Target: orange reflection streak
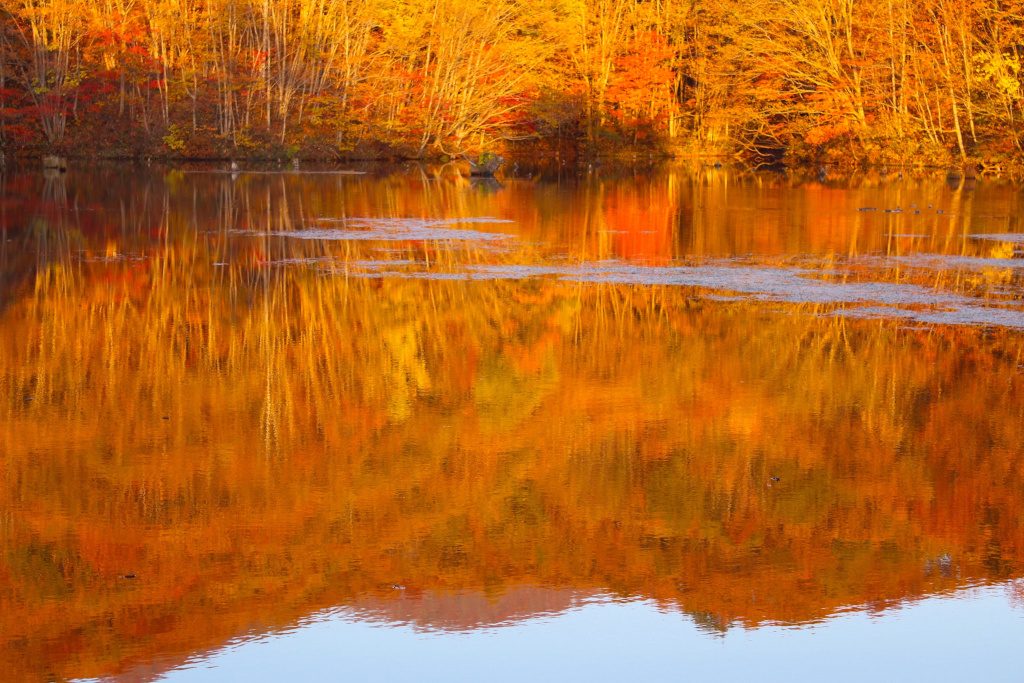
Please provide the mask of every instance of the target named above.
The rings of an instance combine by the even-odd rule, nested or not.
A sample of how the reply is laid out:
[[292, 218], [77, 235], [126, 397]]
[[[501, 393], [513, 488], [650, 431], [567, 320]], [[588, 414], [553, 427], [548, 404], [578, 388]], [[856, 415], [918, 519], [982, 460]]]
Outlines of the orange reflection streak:
[[[31, 280], [1, 313], [0, 344], [0, 668], [14, 678], [105, 676], [215, 648], [231, 637], [284, 625], [338, 604], [461, 627], [563, 606], [575, 596], [604, 592], [655, 599], [691, 614], [707, 627], [815, 620], [849, 605], [881, 605], [974, 583], [1019, 578], [1024, 557], [1024, 344], [1018, 332], [965, 328], [904, 329], [894, 322], [815, 317], [823, 307], [707, 302], [680, 288], [568, 283], [549, 280], [463, 282], [356, 278], [302, 264], [266, 265], [286, 257], [382, 258], [376, 244], [300, 242], [228, 235], [233, 226], [299, 227], [302, 217], [378, 214], [384, 196], [394, 215], [515, 215], [519, 234], [546, 235], [577, 218], [581, 203], [593, 202], [592, 221], [668, 220], [678, 208], [607, 210], [656, 196], [624, 187], [611, 202], [582, 190], [567, 201], [568, 213], [541, 220], [544, 202], [524, 203], [525, 187], [487, 196], [414, 190], [403, 177], [360, 182], [366, 196], [339, 184], [276, 193], [275, 183], [214, 183], [209, 203], [191, 201], [200, 185], [134, 200], [114, 251], [144, 259], [111, 258], [109, 226], [98, 232], [68, 217], [34, 228], [49, 235]], [[437, 244], [389, 244], [386, 258], [481, 259], [505, 258]], [[665, 258], [664, 247], [612, 243], [621, 257]], [[582, 228], [574, 256], [597, 247]]]

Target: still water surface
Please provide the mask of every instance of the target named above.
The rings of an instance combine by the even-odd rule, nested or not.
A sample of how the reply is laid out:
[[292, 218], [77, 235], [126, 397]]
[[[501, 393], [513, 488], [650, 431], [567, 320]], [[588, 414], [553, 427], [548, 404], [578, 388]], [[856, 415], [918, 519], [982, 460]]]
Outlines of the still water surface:
[[0, 671], [4, 680], [96, 678], [194, 680], [308, 678], [399, 679], [653, 679], [1021, 680], [1024, 601], [1024, 190], [995, 180], [959, 187], [931, 178], [866, 177], [829, 183], [709, 169], [468, 182], [443, 169], [371, 169], [366, 173], [226, 173], [113, 166], [74, 170], [62, 179], [17, 172], [4, 176], [0, 212]]

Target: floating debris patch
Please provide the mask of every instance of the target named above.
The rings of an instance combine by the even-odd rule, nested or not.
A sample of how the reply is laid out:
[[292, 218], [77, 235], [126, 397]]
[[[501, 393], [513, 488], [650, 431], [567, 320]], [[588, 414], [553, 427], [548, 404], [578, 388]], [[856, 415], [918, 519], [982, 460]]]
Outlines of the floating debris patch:
[[232, 176], [247, 175], [315, 175], [346, 176], [357, 176], [366, 175], [367, 171], [341, 169], [337, 170], [312, 170], [290, 169], [242, 169], [211, 169], [183, 170], [182, 174], [195, 175], [228, 175]]
[[986, 234], [971, 234], [966, 237], [973, 239], [1004, 242], [1008, 242], [1016, 244], [1024, 245], [1024, 233], [1005, 233], [1001, 234], [997, 233], [990, 233]]
[[902, 256], [890, 256], [878, 260], [879, 264], [891, 263], [934, 270], [966, 270], [1001, 269], [1024, 269], [1024, 259], [932, 254], [915, 254]]
[[726, 265], [669, 266], [665, 267], [640, 266], [619, 262], [610, 261], [568, 265], [473, 265], [453, 272], [402, 272], [394, 270], [379, 270], [356, 275], [363, 277], [381, 278], [388, 277], [433, 280], [512, 280], [545, 277], [580, 283], [691, 287], [717, 291], [712, 298], [718, 300], [725, 294], [731, 300], [756, 300], [799, 304], [849, 306], [832, 314], [862, 317], [894, 317], [925, 323], [961, 325], [989, 325], [1024, 329], [1024, 308], [1004, 301], [996, 303], [908, 283], [867, 282], [835, 282], [818, 278], [819, 272], [811, 269]]
[[954, 309], [928, 310], [919, 310], [888, 307], [858, 307], [837, 311], [833, 314], [861, 318], [898, 318], [920, 323], [940, 325], [962, 325], [988, 327], [1002, 327], [1024, 329], [1024, 310], [979, 306], [975, 305], [959, 307]]
[[254, 236], [270, 236], [319, 241], [459, 241], [498, 242], [512, 239], [512, 235], [455, 227], [470, 224], [507, 224], [513, 221], [488, 217], [474, 217], [455, 219], [385, 218], [321, 218], [314, 221], [318, 225], [338, 225], [338, 227], [313, 227], [290, 231], [257, 232], [241, 230], [236, 233]]
[[314, 265], [318, 264], [329, 263], [333, 261], [332, 257], [324, 256], [318, 257], [296, 257], [275, 259], [262, 262], [266, 265], [280, 266], [285, 265]]
[[121, 254], [99, 255], [94, 255], [82, 253], [78, 256], [82, 262], [89, 263], [110, 263], [133, 262], [140, 262], [145, 261], [149, 258], [145, 255], [133, 254]]
[[409, 259], [397, 259], [393, 260], [350, 260], [337, 262], [321, 269], [321, 273], [327, 275], [351, 275], [357, 277], [405, 277], [416, 271], [403, 270], [405, 271], [393, 270], [397, 268], [422, 268], [427, 266], [426, 262]]

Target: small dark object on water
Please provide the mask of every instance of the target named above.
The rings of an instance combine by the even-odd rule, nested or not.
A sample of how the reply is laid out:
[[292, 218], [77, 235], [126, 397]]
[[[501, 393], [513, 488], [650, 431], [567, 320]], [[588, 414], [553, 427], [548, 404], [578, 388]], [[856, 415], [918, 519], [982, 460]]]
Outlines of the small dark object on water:
[[405, 586], [400, 584], [392, 584], [391, 587], [394, 590], [405, 590]]
[[163, 420], [169, 420], [170, 418], [169, 416], [165, 415], [160, 418]]
[[898, 207], [894, 208], [885, 210], [886, 213], [902, 213], [902, 208]]
[[977, 166], [972, 164], [965, 164], [961, 166], [949, 169], [947, 176], [947, 181], [958, 181], [962, 179], [969, 180], [974, 180], [977, 176]]
[[877, 207], [862, 207], [858, 209], [858, 210], [862, 212], [875, 211], [877, 211]]
[[67, 171], [67, 162], [65, 158], [55, 155], [45, 155], [42, 160], [44, 169], [57, 171], [62, 173]]
[[487, 152], [479, 155], [475, 161], [467, 158], [470, 164], [470, 175], [476, 177], [493, 177], [497, 171], [504, 162], [504, 158], [496, 154]]
[[925, 564], [925, 573], [929, 575], [934, 573], [937, 570], [940, 575], [947, 577], [952, 576], [954, 568], [953, 558], [947, 553], [943, 553], [937, 557], [927, 560]]
[[131, 580], [136, 578], [136, 574], [134, 573], [127, 573], [121, 576], [121, 578]]
[[770, 479], [773, 482], [777, 482], [781, 481], [780, 477], [776, 476], [771, 476]]

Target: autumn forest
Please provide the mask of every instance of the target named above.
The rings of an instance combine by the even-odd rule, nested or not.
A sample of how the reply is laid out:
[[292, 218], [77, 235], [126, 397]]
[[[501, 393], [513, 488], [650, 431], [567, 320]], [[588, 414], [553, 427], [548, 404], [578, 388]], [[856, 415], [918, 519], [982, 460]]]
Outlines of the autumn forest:
[[6, 157], [50, 152], [109, 157], [226, 158], [438, 158], [486, 151], [581, 158], [599, 154], [737, 156], [764, 162], [927, 165], [969, 164], [991, 169], [1018, 167], [1024, 157], [1024, 71], [1024, 1], [1015, 0], [498, 0], [484, 3], [466, 0], [0, 0], [0, 143]]

